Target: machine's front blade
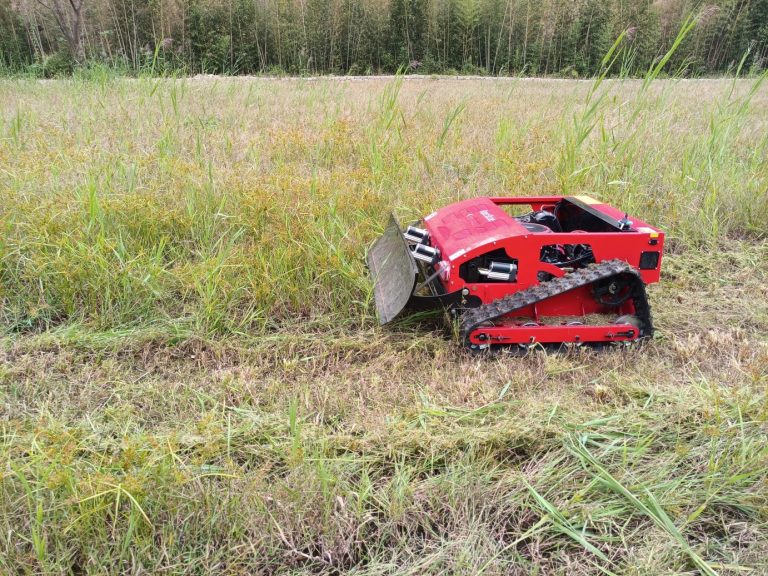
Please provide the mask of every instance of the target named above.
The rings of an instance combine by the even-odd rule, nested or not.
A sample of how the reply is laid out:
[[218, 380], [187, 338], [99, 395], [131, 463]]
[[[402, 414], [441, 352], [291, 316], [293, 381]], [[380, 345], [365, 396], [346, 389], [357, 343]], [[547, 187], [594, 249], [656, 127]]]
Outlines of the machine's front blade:
[[372, 245], [367, 254], [367, 263], [374, 282], [374, 299], [380, 323], [385, 324], [391, 321], [406, 307], [415, 289], [418, 272], [418, 267], [404, 238], [396, 218], [392, 214], [388, 225], [381, 237]]

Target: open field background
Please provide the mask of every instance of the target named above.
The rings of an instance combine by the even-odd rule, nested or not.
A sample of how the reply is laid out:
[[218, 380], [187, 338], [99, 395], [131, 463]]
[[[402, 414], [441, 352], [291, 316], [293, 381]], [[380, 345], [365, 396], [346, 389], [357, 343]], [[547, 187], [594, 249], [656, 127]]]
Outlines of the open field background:
[[[766, 573], [768, 549], [768, 269], [768, 89], [758, 80], [579, 82], [544, 80], [466, 80], [381, 78], [364, 81], [221, 79], [120, 81], [107, 75], [87, 81], [0, 81], [0, 573], [410, 573], [559, 574]], [[376, 326], [363, 256], [393, 208], [403, 222], [462, 197], [495, 194], [587, 193], [625, 208], [669, 231], [663, 282], [649, 290], [659, 336], [642, 349], [494, 359], [466, 356], [446, 334], [405, 323], [386, 331]]]

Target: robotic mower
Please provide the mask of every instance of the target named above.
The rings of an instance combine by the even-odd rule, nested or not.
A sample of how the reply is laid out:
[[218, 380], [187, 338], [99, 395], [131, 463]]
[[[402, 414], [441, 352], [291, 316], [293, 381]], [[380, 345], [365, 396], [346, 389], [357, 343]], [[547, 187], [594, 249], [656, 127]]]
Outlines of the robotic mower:
[[[659, 281], [664, 235], [661, 231], [617, 209], [586, 196], [480, 197], [451, 204], [425, 217], [421, 226], [409, 226], [403, 231], [393, 215], [383, 235], [369, 249], [366, 260], [373, 279], [375, 303], [381, 325], [390, 322], [407, 310], [415, 311], [444, 308], [457, 317], [461, 341], [470, 349], [479, 350], [501, 345], [516, 345], [526, 348], [536, 344], [634, 342], [651, 336], [654, 330], [644, 285]], [[522, 207], [531, 211], [521, 215], [512, 215]]]

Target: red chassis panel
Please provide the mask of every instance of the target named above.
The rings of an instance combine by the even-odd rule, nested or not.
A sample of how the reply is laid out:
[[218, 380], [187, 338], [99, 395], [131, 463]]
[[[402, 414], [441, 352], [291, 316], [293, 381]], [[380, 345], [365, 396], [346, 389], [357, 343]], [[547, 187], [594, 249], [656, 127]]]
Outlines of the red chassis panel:
[[505, 324], [500, 326], [483, 328], [470, 335], [470, 342], [477, 345], [490, 344], [520, 344], [524, 345], [556, 343], [611, 342], [631, 341], [638, 338], [640, 334], [634, 325], [626, 324], [590, 325], [552, 325], [532, 326], [523, 323], [519, 325]]

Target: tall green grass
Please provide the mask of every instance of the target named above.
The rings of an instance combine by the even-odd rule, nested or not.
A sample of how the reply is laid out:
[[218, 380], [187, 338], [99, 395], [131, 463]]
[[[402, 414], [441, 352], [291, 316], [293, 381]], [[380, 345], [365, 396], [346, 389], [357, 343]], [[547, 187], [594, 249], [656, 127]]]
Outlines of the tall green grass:
[[288, 324], [321, 327], [372, 323], [371, 290], [362, 261], [366, 248], [394, 209], [403, 220], [414, 219], [448, 202], [478, 194], [593, 194], [665, 229], [679, 246], [721, 245], [735, 238], [764, 238], [768, 213], [764, 76], [747, 80], [712, 81], [658, 80], [664, 58], [641, 81], [607, 81], [606, 74], [624, 57], [621, 37], [603, 60], [603, 73], [589, 84], [556, 82], [540, 85], [523, 80], [467, 82], [390, 80], [364, 82], [153, 79], [123, 80], [104, 75], [45, 84], [7, 80], [0, 85], [4, 104], [0, 146], [0, 182], [5, 197], [0, 209], [0, 291], [2, 328], [5, 333], [34, 332], [79, 322], [98, 330], [156, 325], [203, 334], [265, 334]]
[[[615, 86], [605, 84], [606, 78], [631, 48], [624, 44], [624, 35], [619, 36], [604, 58], [601, 70], [592, 83], [582, 106], [573, 113], [571, 123], [565, 125], [557, 170], [562, 192], [566, 194], [596, 186], [601, 196], [626, 210], [639, 215], [649, 212], [681, 240], [696, 245], [721, 241], [721, 235], [766, 237], [765, 225], [768, 221], [768, 196], [764, 184], [753, 187], [755, 177], [762, 182], [765, 178], [764, 163], [743, 146], [755, 146], [758, 153], [765, 149], [766, 137], [757, 133], [751, 144], [744, 144], [744, 133], [755, 132], [752, 102], [768, 75], [763, 74], [748, 81], [745, 90], [738, 94], [733, 91], [748, 55], [744, 54], [729, 85], [702, 113], [708, 125], [696, 142], [691, 142], [681, 149], [671, 135], [681, 129], [670, 116], [670, 92], [681, 86], [683, 80], [657, 81], [661, 72], [695, 26], [695, 20], [690, 16], [683, 24], [672, 46], [646, 73], [641, 84], [630, 98], [618, 103]], [[645, 182], [648, 175], [641, 173], [659, 167], [668, 168], [670, 154], [677, 154], [682, 164], [679, 173], [667, 184], [673, 189], [660, 194]], [[648, 150], [649, 146], [658, 147], [657, 156]]]

